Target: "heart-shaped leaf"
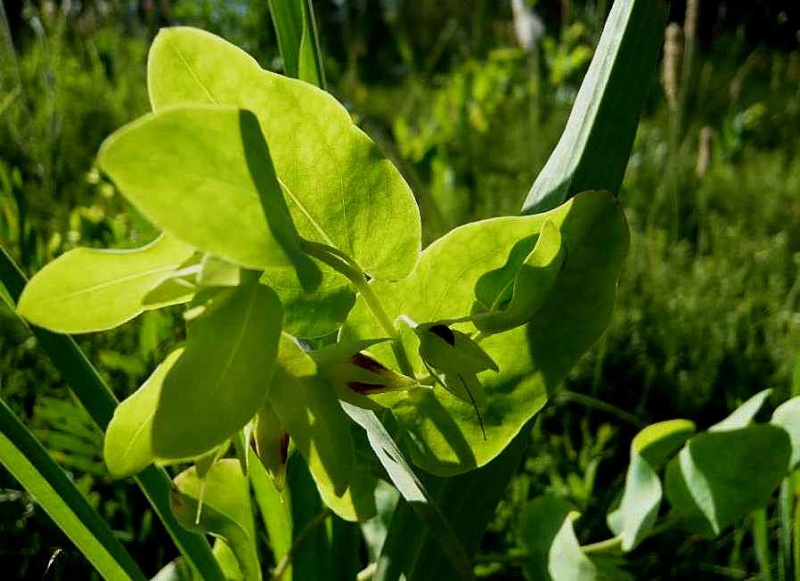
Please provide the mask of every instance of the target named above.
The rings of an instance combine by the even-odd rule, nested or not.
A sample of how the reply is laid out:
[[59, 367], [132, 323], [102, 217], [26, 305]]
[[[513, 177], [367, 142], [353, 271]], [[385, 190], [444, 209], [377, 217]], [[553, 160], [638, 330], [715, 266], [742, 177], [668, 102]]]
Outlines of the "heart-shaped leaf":
[[121, 325], [143, 312], [143, 300], [151, 290], [194, 254], [194, 249], [170, 236], [162, 236], [151, 244], [134, 250], [103, 250], [80, 248], [69, 251], [47, 265], [29, 281], [19, 300], [18, 312], [33, 324], [55, 332], [68, 333], [80, 333], [105, 330]]
[[172, 460], [195, 457], [222, 443], [254, 417], [266, 397], [271, 382], [281, 329], [281, 306], [273, 290], [258, 283], [257, 276], [250, 272], [249, 280], [228, 294], [220, 294], [190, 326], [185, 351], [165, 377], [153, 420], [152, 439], [154, 452], [159, 459]]

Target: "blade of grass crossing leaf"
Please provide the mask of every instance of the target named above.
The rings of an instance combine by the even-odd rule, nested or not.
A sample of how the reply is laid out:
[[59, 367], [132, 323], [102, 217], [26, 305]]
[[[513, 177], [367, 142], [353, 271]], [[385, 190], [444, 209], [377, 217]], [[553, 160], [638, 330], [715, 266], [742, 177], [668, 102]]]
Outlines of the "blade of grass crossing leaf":
[[[36, 327], [31, 327], [39, 345], [52, 361], [65, 381], [71, 388], [98, 427], [105, 430], [118, 403], [112, 392], [75, 342], [70, 336], [55, 334]], [[220, 580], [224, 578], [207, 541], [203, 536], [187, 531], [177, 523], [169, 508], [169, 494], [171, 480], [165, 471], [151, 466], [140, 473], [135, 479], [178, 548], [190, 564], [207, 580]], [[26, 283], [25, 277], [6, 252], [0, 246], [0, 278], [14, 301], [18, 300]]]
[[617, 193], [622, 181], [642, 108], [661, 47], [668, 9], [665, 0], [617, 0], [611, 9], [593, 59], [579, 91], [565, 129], [556, 147], [532, 187], [523, 205], [522, 214], [538, 213], [556, 207], [579, 192], [590, 189], [602, 189]]
[[[468, 555], [462, 546], [459, 537], [436, 503], [443, 497], [439, 494], [434, 499], [408, 464], [386, 428], [373, 411], [365, 410], [342, 401], [342, 406], [350, 417], [366, 431], [370, 445], [405, 502], [402, 506], [411, 508], [415, 514], [414, 531], [406, 529], [401, 532], [408, 547], [394, 545], [387, 539], [375, 579], [380, 580], [394, 577], [396, 564], [407, 563], [408, 559], [398, 558], [398, 549], [413, 559], [414, 553], [408, 554], [409, 550], [422, 549], [421, 540], [432, 535], [435, 539], [438, 550], [446, 555], [448, 569], [457, 575], [457, 579], [475, 579]], [[390, 532], [395, 528], [398, 511], [395, 515]], [[426, 525], [420, 534], [419, 520]], [[409, 538], [419, 539], [412, 543]], [[429, 574], [430, 569], [426, 569], [425, 575]], [[407, 580], [412, 578], [406, 574]]]
[[279, 50], [283, 61], [283, 71], [285, 75], [297, 78], [299, 70], [299, 57], [302, 34], [302, 13], [299, 2], [295, 0], [268, 0], [269, 7], [277, 37]]
[[[494, 514], [496, 505], [504, 495], [507, 483], [515, 473], [530, 440], [529, 431], [526, 427], [505, 450], [486, 466], [466, 474], [450, 478], [426, 477], [425, 481], [428, 491], [434, 495], [438, 507], [456, 533], [464, 551], [469, 555], [476, 551], [484, 534], [486, 526]], [[455, 573], [448, 558], [440, 546], [440, 540], [430, 538], [431, 531], [425, 530], [420, 532], [419, 518], [405, 501], [401, 499], [390, 526], [379, 563], [375, 581], [398, 580], [404, 578], [408, 581], [438, 577], [442, 579], [452, 578]]]
[[0, 399], [0, 461], [9, 471], [32, 495], [45, 511], [78, 548], [104, 578], [111, 580], [122, 579], [146, 579], [135, 562], [100, 516], [88, 503], [68, 477], [31, 433], [4, 402]]

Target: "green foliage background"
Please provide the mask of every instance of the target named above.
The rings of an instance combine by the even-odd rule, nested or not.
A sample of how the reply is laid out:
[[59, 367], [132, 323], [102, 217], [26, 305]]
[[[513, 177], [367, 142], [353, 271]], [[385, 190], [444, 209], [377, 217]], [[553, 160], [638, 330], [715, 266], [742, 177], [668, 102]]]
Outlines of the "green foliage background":
[[[525, 500], [550, 491], [581, 508], [582, 543], [606, 537], [604, 514], [621, 486], [635, 425], [582, 405], [570, 393], [590, 395], [631, 413], [640, 424], [687, 416], [704, 429], [754, 393], [770, 386], [781, 400], [800, 389], [796, 363], [800, 348], [800, 148], [800, 45], [765, 47], [719, 22], [716, 31], [701, 38], [693, 63], [682, 79], [680, 107], [671, 107], [657, 78], [643, 79], [652, 89], [620, 197], [632, 228], [631, 247], [612, 323], [604, 339], [569, 376], [568, 391], [544, 412], [532, 432], [533, 444], [482, 546], [483, 575], [498, 579], [522, 578], [519, 569], [491, 556], [514, 553], [514, 516]], [[602, 25], [605, 3], [531, 2], [544, 18], [545, 34], [535, 52], [525, 53], [515, 42], [509, 4], [476, 0], [466, 9], [461, 2], [317, 2], [330, 89], [401, 168], [419, 199], [427, 243], [458, 224], [500, 214], [514, 214], [557, 140]], [[92, 166], [101, 139], [148, 108], [144, 80], [146, 48], [159, 25], [193, 24], [222, 35], [251, 52], [266, 69], [281, 70], [266, 2], [186, 0], [177, 2], [85, 2], [77, 8], [50, 2], [27, 2], [0, 24], [0, 243], [31, 273], [75, 245], [132, 247], [152, 239], [154, 230], [125, 204]], [[0, 393], [29, 424], [151, 574], [172, 557], [143, 499], [127, 486], [109, 481], [101, 459], [102, 438], [39, 352], [27, 329], [4, 306], [0, 307]], [[24, 578], [43, 575], [53, 554], [48, 576], [66, 579], [87, 574], [87, 564], [5, 472], [0, 473], [0, 563]], [[703, 570], [712, 578], [725, 569], [744, 576], [758, 569], [746, 522], [714, 541], [701, 544], [672, 533], [647, 542], [631, 556], [631, 573], [637, 578], [673, 578]], [[117, 331], [80, 339], [82, 345], [120, 397], [128, 395], [181, 337], [171, 313], [150, 313]]]

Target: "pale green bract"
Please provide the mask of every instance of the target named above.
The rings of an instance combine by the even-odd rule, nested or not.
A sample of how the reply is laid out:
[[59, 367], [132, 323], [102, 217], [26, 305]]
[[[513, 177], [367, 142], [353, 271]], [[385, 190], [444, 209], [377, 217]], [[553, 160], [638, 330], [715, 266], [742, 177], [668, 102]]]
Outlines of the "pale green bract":
[[[585, 192], [546, 214], [523, 217], [501, 217], [459, 227], [425, 249], [412, 276], [395, 283], [374, 281], [370, 284], [392, 320], [403, 314], [418, 323], [459, 319], [469, 314], [473, 304], [475, 284], [483, 274], [504, 266], [515, 243], [538, 233], [547, 220], [559, 229], [565, 252], [564, 263], [550, 293], [527, 324], [486, 338], [479, 344], [497, 364], [499, 372], [488, 370], [479, 374], [488, 402], [482, 414], [486, 433], [485, 441], [473, 408], [440, 388], [374, 396], [374, 400], [392, 409], [401, 426], [402, 441], [415, 464], [432, 473], [444, 476], [462, 473], [487, 463], [508, 445], [511, 440], [546, 402], [548, 391], [556, 389], [579, 356], [595, 342], [605, 328], [614, 303], [616, 280], [627, 250], [628, 233], [624, 215], [612, 195], [606, 192]], [[386, 335], [360, 297], [340, 334], [340, 340], [370, 339]], [[383, 364], [396, 364], [391, 347], [380, 343], [370, 349]], [[413, 356], [416, 347], [410, 341], [406, 346], [419, 377], [428, 375], [420, 360]], [[471, 324], [461, 323], [461, 331], [475, 331]]]
[[[309, 84], [263, 70], [253, 58], [234, 45], [210, 33], [190, 28], [170, 28], [161, 31], [152, 44], [148, 64], [148, 86], [152, 108], [159, 113], [175, 105], [227, 105], [249, 110], [258, 117], [280, 181], [286, 188], [287, 201], [300, 234], [305, 238], [335, 247], [353, 258], [365, 272], [380, 280], [396, 280], [407, 276], [416, 263], [421, 243], [421, 229], [419, 212], [412, 193], [396, 168], [352, 121], [346, 110], [329, 94]], [[258, 207], [235, 208], [246, 223], [258, 221]]]
[[116, 327], [134, 318], [145, 310], [142, 303], [149, 292], [194, 254], [194, 249], [170, 236], [162, 236], [146, 247], [130, 250], [104, 250], [80, 248], [69, 251], [47, 265], [30, 280], [20, 298], [18, 312], [31, 323], [52, 331], [64, 333], [82, 333], [106, 330]]

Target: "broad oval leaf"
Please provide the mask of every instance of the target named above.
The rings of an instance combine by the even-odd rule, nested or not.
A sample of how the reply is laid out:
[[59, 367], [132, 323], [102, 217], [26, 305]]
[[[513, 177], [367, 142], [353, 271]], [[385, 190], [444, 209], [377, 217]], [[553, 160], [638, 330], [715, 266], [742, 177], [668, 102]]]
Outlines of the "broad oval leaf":
[[156, 460], [152, 445], [152, 422], [160, 397], [164, 379], [183, 351], [179, 349], [169, 354], [137, 391], [118, 405], [106, 430], [103, 453], [107, 468], [113, 477], [119, 478], [134, 475]]
[[195, 457], [222, 443], [254, 417], [267, 395], [274, 369], [281, 327], [281, 304], [272, 290], [258, 283], [256, 275], [250, 273], [249, 280], [228, 294], [221, 294], [189, 327], [185, 350], [165, 378], [153, 420], [152, 439], [154, 453], [159, 459], [172, 460]]
[[[446, 476], [461, 473], [486, 464], [502, 450], [545, 403], [548, 391], [556, 389], [580, 355], [594, 343], [605, 328], [613, 308], [617, 276], [627, 250], [628, 232], [622, 211], [608, 192], [585, 192], [547, 214], [524, 217], [502, 217], [459, 227], [424, 250], [413, 276], [396, 283], [373, 281], [371, 285], [391, 320], [403, 314], [418, 322], [453, 320], [468, 316], [474, 299], [474, 286], [481, 276], [502, 266], [516, 242], [538, 233], [546, 221], [551, 221], [560, 230], [567, 258], [549, 296], [527, 325], [488, 337], [479, 344], [497, 364], [500, 373], [490, 370], [479, 373], [488, 402], [483, 414], [486, 436], [485, 441], [473, 408], [440, 388], [374, 396], [375, 400], [392, 409], [401, 426], [402, 440], [412, 461], [430, 473]], [[386, 336], [360, 297], [340, 335], [341, 340], [367, 339]], [[390, 346], [377, 344], [372, 350], [384, 364], [397, 363]], [[428, 375], [420, 359], [414, 358], [415, 371], [421, 377]], [[416, 347], [409, 342], [405, 351], [412, 355]], [[461, 331], [475, 330], [468, 324], [462, 324]]]
[[146, 217], [166, 231], [196, 247], [218, 255], [244, 267], [262, 269], [267, 267], [297, 265], [301, 253], [298, 240], [270, 159], [270, 153], [263, 138], [258, 121], [253, 114], [233, 107], [197, 106], [192, 108], [175, 108], [142, 117], [117, 131], [104, 142], [98, 155], [97, 163], [112, 179], [126, 198]]
[[294, 336], [307, 339], [325, 336], [335, 331], [341, 326], [355, 302], [355, 293], [349, 281], [326, 265], [318, 264], [322, 274], [322, 281], [318, 287], [312, 291], [306, 291], [297, 284], [297, 279], [292, 269], [284, 268], [270, 268], [263, 273], [261, 281], [271, 287], [279, 297], [284, 308], [284, 331]]
[[666, 494], [676, 513], [686, 519], [687, 526], [701, 534], [716, 535], [725, 527], [742, 518], [754, 509], [764, 506], [787, 473], [791, 454], [789, 435], [781, 428], [769, 425], [752, 425], [744, 428], [702, 433], [690, 439], [678, 456], [668, 464], [666, 478]]
[[19, 300], [18, 313], [33, 324], [55, 332], [68, 333], [81, 333], [106, 330], [121, 325], [144, 312], [142, 303], [147, 294], [194, 253], [194, 249], [170, 236], [162, 236], [148, 246], [132, 250], [104, 250], [80, 248], [69, 251], [47, 265], [29, 281]]
[[[288, 204], [301, 235], [305, 238], [334, 246], [356, 260], [361, 268], [377, 279], [392, 280], [404, 278], [416, 264], [421, 242], [421, 231], [419, 211], [411, 191], [396, 168], [352, 121], [347, 111], [329, 94], [309, 84], [263, 70], [251, 56], [223, 39], [201, 30], [180, 27], [161, 30], [151, 46], [148, 64], [148, 87], [153, 110], [160, 111], [177, 104], [231, 105], [252, 111], [257, 115], [269, 146], [278, 176], [286, 190]], [[234, 207], [246, 222], [254, 220], [255, 209]]]
[[170, 502], [173, 512], [180, 523], [190, 530], [211, 534], [224, 538], [233, 553], [246, 580], [261, 580], [261, 574], [256, 545], [256, 539], [248, 480], [243, 472], [239, 461], [235, 459], [223, 459], [213, 465], [203, 479], [198, 476], [194, 467], [187, 469], [174, 479], [175, 488], [170, 495]]

